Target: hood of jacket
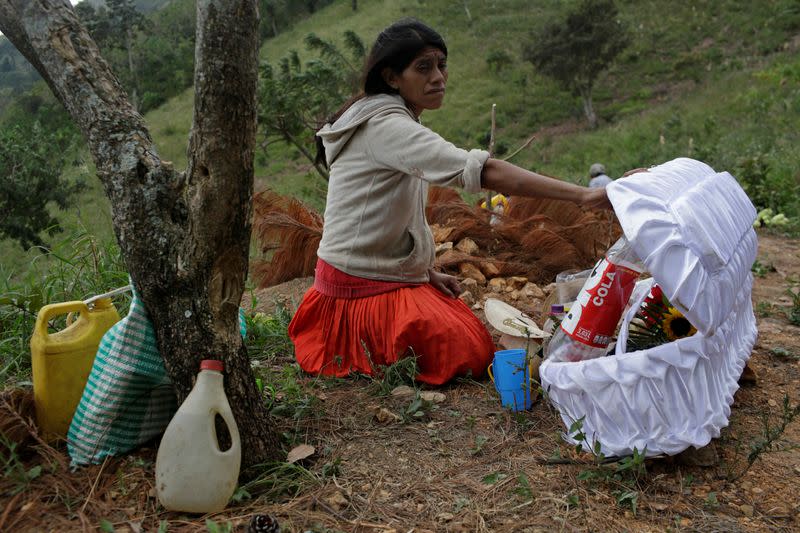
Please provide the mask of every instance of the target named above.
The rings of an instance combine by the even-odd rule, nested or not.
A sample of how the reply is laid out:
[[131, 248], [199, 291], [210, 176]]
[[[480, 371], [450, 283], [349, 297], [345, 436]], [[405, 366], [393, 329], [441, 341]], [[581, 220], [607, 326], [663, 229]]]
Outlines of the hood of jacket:
[[323, 142], [329, 168], [360, 126], [376, 115], [387, 113], [403, 113], [416, 120], [413, 114], [406, 106], [403, 99], [399, 95], [379, 94], [365, 97], [355, 102], [332, 124], [325, 124], [317, 133]]

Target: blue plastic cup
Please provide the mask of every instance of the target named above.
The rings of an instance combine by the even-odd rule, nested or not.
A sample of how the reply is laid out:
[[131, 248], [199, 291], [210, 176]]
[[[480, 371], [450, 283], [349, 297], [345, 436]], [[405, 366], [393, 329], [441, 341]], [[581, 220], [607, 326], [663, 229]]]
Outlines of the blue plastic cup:
[[514, 411], [528, 410], [532, 405], [530, 369], [527, 363], [526, 350], [522, 349], [509, 349], [496, 352], [492, 363], [489, 367], [489, 374], [500, 396], [503, 407], [509, 408]]

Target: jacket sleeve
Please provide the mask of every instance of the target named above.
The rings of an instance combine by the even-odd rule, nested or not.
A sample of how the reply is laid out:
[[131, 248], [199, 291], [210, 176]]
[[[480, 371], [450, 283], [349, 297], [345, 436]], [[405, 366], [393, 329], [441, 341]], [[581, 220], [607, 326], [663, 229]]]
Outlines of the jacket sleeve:
[[487, 151], [474, 149], [468, 151], [457, 147], [426, 127], [418, 123], [409, 116], [402, 113], [394, 112], [376, 116], [369, 120], [365, 132], [368, 155], [378, 167], [392, 169], [439, 186], [457, 186], [469, 192], [477, 192], [481, 190], [481, 174], [483, 166], [490, 155]]

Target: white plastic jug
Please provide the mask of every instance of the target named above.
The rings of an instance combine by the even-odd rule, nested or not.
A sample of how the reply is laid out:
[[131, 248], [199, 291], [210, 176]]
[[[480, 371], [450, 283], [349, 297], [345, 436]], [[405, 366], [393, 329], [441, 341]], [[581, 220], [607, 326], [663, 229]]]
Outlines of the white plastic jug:
[[[240, 436], [223, 387], [223, 362], [216, 360], [203, 360], [195, 385], [168, 425], [158, 449], [155, 468], [156, 478], [156, 493], [161, 504], [168, 510], [197, 513], [207, 513], [223, 510], [236, 488], [241, 460]], [[215, 427], [215, 418], [218, 413], [226, 423], [231, 439], [231, 447], [223, 452], [220, 448]]]

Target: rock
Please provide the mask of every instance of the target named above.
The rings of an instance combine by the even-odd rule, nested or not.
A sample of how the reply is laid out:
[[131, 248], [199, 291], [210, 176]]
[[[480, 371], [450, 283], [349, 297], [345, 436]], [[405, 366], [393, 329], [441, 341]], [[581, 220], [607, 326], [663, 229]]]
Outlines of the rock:
[[446, 399], [446, 395], [443, 393], [435, 391], [425, 391], [420, 394], [421, 398], [426, 401], [438, 404], [444, 402]]
[[506, 282], [505, 278], [500, 277], [496, 277], [489, 280], [487, 287], [491, 292], [501, 292], [505, 290], [506, 286]]
[[338, 511], [348, 505], [348, 501], [345, 495], [341, 491], [336, 491], [330, 496], [324, 499], [327, 505], [336, 511]]
[[473, 310], [482, 310], [483, 308], [483, 303], [479, 301], [480, 302], [476, 302], [472, 307]]
[[743, 385], [755, 385], [757, 382], [757, 374], [750, 366], [747, 362], [744, 367], [741, 375], [738, 382]]
[[696, 466], [707, 467], [716, 465], [718, 463], [719, 459], [715, 444], [712, 442], [707, 445], [699, 449], [691, 447], [676, 456], [677, 462], [684, 465], [691, 466]]
[[500, 272], [499, 268], [495, 264], [491, 262], [485, 262], [480, 264], [480, 268], [481, 270], [487, 278], [492, 278], [498, 276]]
[[379, 407], [375, 407], [373, 411], [375, 418], [379, 423], [385, 424], [389, 424], [400, 421], [401, 417], [385, 408]]
[[417, 393], [413, 388], [406, 385], [401, 385], [392, 390], [390, 394], [394, 397], [399, 398], [413, 397]]
[[469, 255], [474, 255], [478, 252], [479, 248], [477, 244], [470, 238], [467, 237], [458, 242], [455, 246], [455, 249], [460, 251]]
[[778, 405], [777, 401], [773, 399], [769, 399], [768, 402], [767, 402], [770, 407], [774, 408], [778, 407]]
[[431, 225], [431, 230], [433, 234], [435, 243], [443, 243], [448, 241], [451, 234], [454, 232], [455, 228], [451, 227], [446, 227], [435, 224]]
[[474, 305], [476, 301], [475, 297], [472, 292], [468, 291], [464, 291], [457, 297], [461, 300], [468, 306], [470, 306]]
[[461, 263], [459, 266], [459, 270], [462, 276], [466, 278], [470, 278], [475, 280], [478, 284], [483, 285], [486, 283], [486, 278], [476, 266], [470, 263]]
[[451, 264], [456, 263], [464, 257], [459, 253], [452, 249], [448, 249], [443, 252], [437, 256], [437, 264]]
[[474, 294], [478, 292], [474, 289], [477, 289], [478, 285], [477, 281], [471, 278], [466, 278], [460, 282], [462, 287], [466, 290], [468, 290]]
[[754, 510], [753, 506], [744, 504], [739, 506], [739, 509], [745, 517], [746, 516], [752, 518], [754, 514]]
[[512, 290], [509, 294], [509, 298], [512, 300], [516, 301], [519, 300], [521, 294], [519, 290]]
[[544, 299], [546, 296], [543, 290], [537, 285], [533, 283], [529, 282], [525, 284], [522, 290], [526, 297], [531, 298], [540, 299]]
[[453, 249], [453, 243], [448, 241], [448, 242], [443, 243], [439, 244], [436, 246], [435, 251], [436, 255], [438, 255]]
[[527, 278], [519, 276], [515, 276], [508, 279], [508, 282], [513, 288], [518, 290], [523, 288], [528, 282]]

